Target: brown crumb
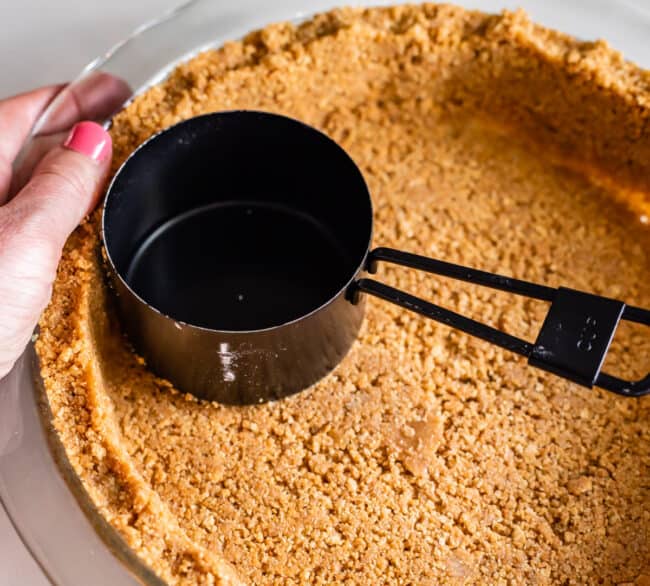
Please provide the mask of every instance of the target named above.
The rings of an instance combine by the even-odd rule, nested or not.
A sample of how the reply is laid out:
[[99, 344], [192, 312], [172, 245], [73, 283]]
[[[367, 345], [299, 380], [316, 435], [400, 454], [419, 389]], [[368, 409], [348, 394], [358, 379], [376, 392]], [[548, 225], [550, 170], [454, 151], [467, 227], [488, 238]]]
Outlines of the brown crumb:
[[575, 479], [570, 480], [567, 484], [567, 488], [569, 492], [573, 495], [580, 495], [588, 492], [592, 490], [592, 482], [591, 478], [582, 476]]

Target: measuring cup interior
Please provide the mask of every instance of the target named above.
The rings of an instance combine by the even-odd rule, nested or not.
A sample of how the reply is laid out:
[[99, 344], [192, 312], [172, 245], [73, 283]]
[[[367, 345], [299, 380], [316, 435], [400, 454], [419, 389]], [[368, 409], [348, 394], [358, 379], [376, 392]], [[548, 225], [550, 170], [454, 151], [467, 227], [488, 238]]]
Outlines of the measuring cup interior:
[[160, 312], [182, 322], [214, 330], [243, 331], [263, 329], [287, 323], [315, 310], [337, 295], [351, 281], [362, 264], [371, 238], [372, 208], [364, 179], [349, 156], [334, 141], [297, 121], [279, 116], [247, 112], [230, 112], [192, 118], [160, 133], [133, 154], [115, 178], [104, 214], [104, 242], [117, 273], [138, 296]]

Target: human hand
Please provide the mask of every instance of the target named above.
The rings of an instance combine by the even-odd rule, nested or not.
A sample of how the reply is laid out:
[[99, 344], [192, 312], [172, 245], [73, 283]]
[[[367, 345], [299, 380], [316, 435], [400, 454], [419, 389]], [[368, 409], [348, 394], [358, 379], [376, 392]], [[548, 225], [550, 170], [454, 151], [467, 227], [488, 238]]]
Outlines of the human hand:
[[[98, 74], [79, 89], [72, 91], [61, 86], [46, 87], [0, 101], [0, 378], [7, 374], [28, 343], [41, 313], [48, 303], [62, 249], [68, 236], [95, 205], [109, 169], [112, 150], [110, 135], [98, 124], [87, 120], [107, 117], [128, 97], [129, 89], [123, 82], [105, 74]], [[40, 113], [57, 96], [57, 107], [47, 126], [33, 142], [30, 151], [19, 161], [15, 160]]]

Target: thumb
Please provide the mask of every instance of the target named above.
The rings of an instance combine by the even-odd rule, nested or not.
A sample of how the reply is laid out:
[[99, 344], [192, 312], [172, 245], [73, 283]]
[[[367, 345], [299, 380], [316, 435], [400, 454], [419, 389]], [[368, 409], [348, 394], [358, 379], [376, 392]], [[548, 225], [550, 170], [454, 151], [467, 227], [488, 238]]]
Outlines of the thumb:
[[95, 204], [110, 165], [111, 139], [101, 126], [92, 122], [81, 122], [74, 126], [63, 146], [57, 147], [45, 156], [27, 185], [8, 203], [0, 208], [0, 378], [7, 373], [26, 345], [42, 311], [48, 302], [62, 248], [68, 236]]
[[30, 232], [34, 230], [38, 232], [41, 240], [45, 240], [55, 251], [60, 251], [67, 238], [79, 223], [94, 207], [109, 168], [112, 145], [110, 136], [97, 122], [83, 121], [75, 125], [63, 145], [55, 148], [46, 155], [36, 168], [29, 182], [8, 205], [16, 216], [23, 219], [26, 224], [22, 227]]

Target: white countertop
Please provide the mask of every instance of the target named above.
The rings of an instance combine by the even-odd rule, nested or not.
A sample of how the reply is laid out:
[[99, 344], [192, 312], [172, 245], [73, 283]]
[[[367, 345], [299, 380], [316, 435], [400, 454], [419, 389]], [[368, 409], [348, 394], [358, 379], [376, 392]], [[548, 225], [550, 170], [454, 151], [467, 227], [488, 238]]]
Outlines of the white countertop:
[[[2, 61], [0, 84], [0, 98], [37, 86], [68, 80], [76, 75], [87, 62], [104, 51], [142, 22], [154, 17], [178, 4], [181, 0], [113, 0], [107, 2], [68, 0], [19, 0], [3, 6], [0, 28], [0, 54]], [[0, 507], [0, 586], [46, 586], [48, 582], [17, 536], [3, 510]], [[650, 68], [650, 40], [646, 47], [635, 47], [633, 58]], [[649, 14], [650, 0], [621, 0]], [[603, 36], [611, 39], [613, 45], [617, 47], [617, 39], [610, 36], [604, 31]], [[342, 0], [342, 4], [354, 4], [354, 0]]]

